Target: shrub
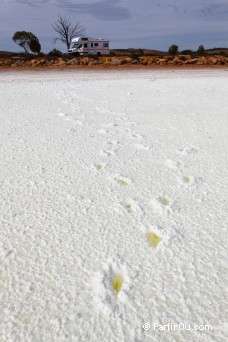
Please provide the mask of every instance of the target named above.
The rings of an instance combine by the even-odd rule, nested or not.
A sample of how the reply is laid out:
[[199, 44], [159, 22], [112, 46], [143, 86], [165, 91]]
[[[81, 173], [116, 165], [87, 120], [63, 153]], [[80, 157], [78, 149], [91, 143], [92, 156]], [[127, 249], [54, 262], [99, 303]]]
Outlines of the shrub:
[[39, 52], [37, 56], [40, 57], [45, 57], [46, 56], [43, 52]]
[[181, 51], [180, 54], [187, 55], [193, 55], [194, 53], [192, 50], [188, 49]]
[[179, 50], [178, 52], [178, 45], [174, 44], [170, 46], [168, 51], [170, 55], [174, 55], [178, 54]]
[[56, 49], [51, 50], [48, 54], [48, 56], [58, 57], [62, 57], [63, 53], [62, 55], [62, 52]]
[[203, 45], [200, 45], [197, 50], [197, 54], [201, 56], [205, 55], [205, 49]]
[[134, 60], [138, 60], [140, 56], [139, 54], [134, 52], [135, 53], [130, 54], [130, 56], [128, 56]]

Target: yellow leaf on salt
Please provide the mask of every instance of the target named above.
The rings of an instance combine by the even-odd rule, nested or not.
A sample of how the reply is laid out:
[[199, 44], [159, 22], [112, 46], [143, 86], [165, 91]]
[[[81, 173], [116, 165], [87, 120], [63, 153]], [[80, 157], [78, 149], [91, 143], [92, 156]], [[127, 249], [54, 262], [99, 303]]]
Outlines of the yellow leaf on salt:
[[120, 291], [122, 287], [123, 283], [123, 277], [120, 275], [116, 275], [112, 280], [112, 287], [116, 294], [117, 295]]
[[123, 179], [119, 179], [118, 182], [120, 185], [125, 185], [123, 186], [128, 185], [127, 181], [126, 181]]
[[165, 197], [161, 197], [161, 201], [163, 205], [169, 205], [169, 200]]
[[146, 234], [147, 241], [148, 241], [150, 245], [154, 248], [158, 247], [157, 246], [160, 242], [162, 240], [161, 237], [159, 237], [156, 233], [152, 233], [150, 232]]
[[103, 166], [102, 164], [97, 164], [94, 166], [98, 169], [96, 170], [101, 170]]
[[130, 212], [132, 208], [132, 205], [130, 204], [126, 204], [126, 207]]
[[190, 178], [188, 176], [184, 176], [183, 179], [184, 183], [189, 183], [190, 182]]

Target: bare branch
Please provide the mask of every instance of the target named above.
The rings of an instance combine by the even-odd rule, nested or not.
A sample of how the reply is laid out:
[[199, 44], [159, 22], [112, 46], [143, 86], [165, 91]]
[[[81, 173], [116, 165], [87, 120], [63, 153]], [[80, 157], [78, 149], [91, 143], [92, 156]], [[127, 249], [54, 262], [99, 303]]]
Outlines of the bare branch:
[[59, 37], [54, 39], [54, 43], [55, 42], [59, 40], [67, 46], [67, 51], [70, 47], [70, 45], [72, 38], [79, 36], [83, 36], [85, 31], [85, 27], [82, 26], [78, 20], [74, 25], [70, 22], [70, 19], [65, 17], [66, 16], [59, 15], [58, 19], [57, 20], [53, 26], [52, 24], [52, 26], [55, 31], [59, 36]]

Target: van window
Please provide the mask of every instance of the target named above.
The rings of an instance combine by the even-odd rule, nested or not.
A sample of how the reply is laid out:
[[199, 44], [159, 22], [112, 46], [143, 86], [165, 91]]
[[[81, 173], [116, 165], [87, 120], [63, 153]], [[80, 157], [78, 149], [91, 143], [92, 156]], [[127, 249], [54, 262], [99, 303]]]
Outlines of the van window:
[[84, 43], [84, 48], [87, 48], [87, 45], [89, 44], [85, 43], [87, 44]]
[[103, 43], [103, 47], [108, 47], [108, 43]]
[[94, 43], [94, 46], [98, 46], [98, 43]]
[[93, 47], [93, 43], [91, 43], [91, 47]]

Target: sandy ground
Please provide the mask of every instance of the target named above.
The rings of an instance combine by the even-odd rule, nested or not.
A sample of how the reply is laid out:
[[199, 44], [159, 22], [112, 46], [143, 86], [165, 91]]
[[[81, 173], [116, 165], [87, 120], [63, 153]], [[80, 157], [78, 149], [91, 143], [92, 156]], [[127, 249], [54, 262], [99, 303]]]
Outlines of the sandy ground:
[[193, 64], [185, 65], [162, 65], [164, 66], [156, 65], [130, 65], [124, 64], [126, 65], [114, 66], [105, 66], [101, 65], [87, 66], [70, 66], [62, 67], [58, 66], [34, 67], [0, 67], [0, 72], [8, 72], [35, 71], [65, 71], [69, 70], [82, 71], [104, 71], [137, 70], [212, 70], [228, 70], [228, 65], [203, 65], [205, 66]]
[[[228, 91], [227, 84], [228, 73], [224, 70], [132, 70], [111, 71], [16, 72], [0, 73], [0, 151], [1, 155], [0, 172], [0, 220], [1, 228], [0, 251], [0, 342], [81, 341], [166, 342], [181, 341], [198, 342], [227, 341], [226, 299], [227, 273], [227, 154], [228, 139], [227, 130]], [[159, 243], [155, 247], [154, 236]], [[116, 279], [122, 280], [117, 287]]]

